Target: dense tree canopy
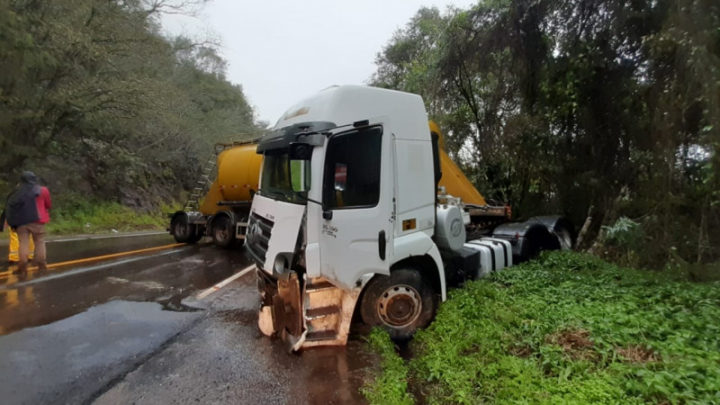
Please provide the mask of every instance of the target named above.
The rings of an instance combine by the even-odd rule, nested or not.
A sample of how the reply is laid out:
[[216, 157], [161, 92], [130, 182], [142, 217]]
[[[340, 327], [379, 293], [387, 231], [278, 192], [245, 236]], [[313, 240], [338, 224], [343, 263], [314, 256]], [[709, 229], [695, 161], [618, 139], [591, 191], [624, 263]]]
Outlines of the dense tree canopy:
[[603, 228], [605, 248], [612, 250], [612, 239], [619, 229], [635, 236], [621, 238], [625, 257], [648, 264], [666, 261], [669, 247], [676, 247], [684, 258], [696, 261], [716, 259], [720, 254], [720, 31], [720, 2], [709, 0], [574, 0], [561, 2], [546, 0], [483, 0], [469, 10], [450, 10], [444, 15], [436, 9], [421, 9], [405, 28], [397, 32], [378, 57], [373, 84], [423, 94], [431, 114], [447, 132], [452, 153], [460, 159], [481, 190], [491, 198], [512, 203], [522, 216], [552, 212], [566, 213], [578, 226], [585, 224], [582, 246], [589, 247]]
[[14, 183], [19, 170], [33, 168], [59, 193], [83, 193], [136, 206], [148, 207], [192, 185], [202, 162], [211, 156], [213, 144], [256, 131], [251, 110], [240, 87], [229, 83], [224, 76], [224, 62], [210, 44], [194, 43], [188, 38], [167, 39], [161, 35], [157, 20], [161, 12], [180, 11], [186, 4], [161, 0], [56, 0], [50, 1], [0, 0], [0, 101], [0, 190], [4, 195]]

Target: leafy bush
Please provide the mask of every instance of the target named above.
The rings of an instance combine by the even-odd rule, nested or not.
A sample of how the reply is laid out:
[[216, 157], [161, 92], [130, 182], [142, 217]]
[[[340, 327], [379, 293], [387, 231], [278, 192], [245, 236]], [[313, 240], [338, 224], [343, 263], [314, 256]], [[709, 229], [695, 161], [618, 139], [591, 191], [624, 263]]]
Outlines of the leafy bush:
[[618, 246], [634, 249], [638, 247], [643, 240], [644, 234], [640, 224], [626, 217], [621, 217], [611, 226], [603, 226], [604, 234], [604, 240], [608, 243]]
[[[406, 372], [418, 387], [410, 387], [413, 392], [421, 392], [426, 403], [644, 403], [651, 402], [682, 403], [720, 403], [720, 341], [717, 337], [720, 331], [720, 283], [695, 284], [670, 273], [659, 273], [619, 267], [588, 255], [569, 252], [544, 253], [538, 260], [508, 269], [483, 280], [469, 282], [462, 288], [451, 292], [449, 300], [442, 304], [435, 320], [427, 329], [419, 332], [412, 343], [416, 357], [409, 362]], [[381, 376], [375, 384], [385, 381]]]
[[649, 264], [647, 259], [655, 250], [655, 246], [643, 243], [647, 238], [645, 231], [644, 225], [622, 215], [612, 226], [603, 226], [601, 236], [597, 241], [592, 250], [605, 259], [618, 264], [634, 267], [638, 267]]

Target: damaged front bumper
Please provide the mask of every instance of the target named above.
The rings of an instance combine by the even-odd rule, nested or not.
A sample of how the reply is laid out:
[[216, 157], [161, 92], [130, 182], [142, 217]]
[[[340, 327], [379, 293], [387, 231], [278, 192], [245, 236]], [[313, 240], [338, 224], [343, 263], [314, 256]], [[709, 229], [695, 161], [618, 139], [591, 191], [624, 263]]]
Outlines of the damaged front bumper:
[[261, 331], [268, 336], [277, 336], [289, 344], [291, 350], [295, 351], [305, 348], [317, 346], [341, 346], [346, 345], [354, 309], [360, 290], [356, 289], [349, 291], [337, 287], [325, 278], [309, 278], [292, 271], [274, 277], [261, 270], [257, 270], [258, 287], [261, 297], [258, 325]]

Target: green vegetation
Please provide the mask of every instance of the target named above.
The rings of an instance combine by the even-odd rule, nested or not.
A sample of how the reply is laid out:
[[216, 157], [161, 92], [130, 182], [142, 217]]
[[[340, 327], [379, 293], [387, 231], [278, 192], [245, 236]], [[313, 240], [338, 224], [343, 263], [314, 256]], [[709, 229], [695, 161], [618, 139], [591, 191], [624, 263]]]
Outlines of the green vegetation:
[[168, 205], [161, 205], [157, 210], [142, 212], [113, 202], [93, 201], [75, 196], [58, 201], [52, 212], [52, 218], [47, 227], [49, 235], [66, 234], [103, 233], [115, 231], [165, 230], [169, 224], [168, 213], [176, 211], [179, 207], [172, 207]]
[[[159, 231], [167, 229], [169, 222], [168, 214], [181, 208], [180, 206], [163, 204], [154, 209], [144, 211], [128, 207], [116, 202], [109, 202], [70, 194], [62, 196], [59, 200], [54, 201], [54, 207], [51, 213], [51, 220], [46, 229], [49, 236], [76, 234], [110, 233], [114, 231], [123, 232], [152, 230]], [[0, 233], [0, 239], [8, 239], [8, 231]]]
[[[433, 8], [422, 8], [404, 29], [398, 31], [378, 56], [374, 85], [423, 94], [430, 116], [445, 130], [447, 148], [487, 198], [512, 204], [513, 212], [521, 216], [555, 213], [566, 215], [579, 227], [585, 223], [580, 245], [619, 262], [661, 268], [669, 258], [669, 247], [676, 247], [679, 256], [692, 263], [720, 261], [720, 50], [720, 3], [716, 0], [481, 0], [468, 9], [450, 9], [444, 14]], [[605, 241], [603, 229], [612, 229], [623, 216], [638, 225], [632, 232], [640, 239], [622, 240], [612, 235]]]
[[100, 202], [92, 205], [88, 205], [86, 210], [80, 210], [57, 216], [47, 227], [49, 235], [66, 234], [105, 233], [113, 231], [160, 230], [167, 228], [169, 221], [167, 215], [160, 212], [156, 213], [139, 214], [132, 209], [117, 203]]
[[[467, 283], [463, 288], [453, 291], [449, 300], [442, 305], [435, 320], [428, 329], [419, 332], [410, 344], [415, 356], [403, 368], [398, 366], [384, 343], [375, 335], [371, 340], [390, 364], [379, 378], [365, 391], [371, 403], [391, 403], [403, 394], [394, 392], [399, 388], [398, 377], [406, 373], [410, 378], [409, 391], [428, 403], [680, 403], [716, 403], [720, 401], [720, 323], [720, 283], [699, 284], [686, 281], [686, 275], [672, 272], [652, 272], [619, 267], [588, 255], [569, 252], [555, 252], [482, 280]], [[392, 392], [394, 396], [378, 396], [380, 392]]]
[[382, 373], [373, 383], [369, 383], [362, 388], [362, 392], [371, 403], [376, 404], [412, 404], [413, 400], [407, 391], [407, 369], [404, 365], [403, 359], [395, 352], [395, 348], [387, 332], [379, 328], [374, 328], [369, 336], [368, 341], [371, 348], [381, 356], [382, 360]]
[[214, 143], [245, 139], [257, 131], [252, 111], [240, 86], [225, 80], [225, 63], [216, 50], [216, 44], [200, 39], [164, 37], [158, 20], [164, 12], [189, 13], [201, 6], [204, 0], [173, 1], [159, 0], [62, 0], [44, 1], [0, 0], [0, 151], [0, 196], [5, 197], [14, 186], [22, 170], [34, 170], [56, 198], [75, 193], [102, 206], [63, 214], [61, 221], [76, 215], [78, 220], [92, 222], [86, 215], [105, 217], [116, 215], [120, 210], [116, 204], [144, 211], [159, 211], [163, 203], [178, 200], [183, 192], [195, 186], [203, 164], [211, 157]]

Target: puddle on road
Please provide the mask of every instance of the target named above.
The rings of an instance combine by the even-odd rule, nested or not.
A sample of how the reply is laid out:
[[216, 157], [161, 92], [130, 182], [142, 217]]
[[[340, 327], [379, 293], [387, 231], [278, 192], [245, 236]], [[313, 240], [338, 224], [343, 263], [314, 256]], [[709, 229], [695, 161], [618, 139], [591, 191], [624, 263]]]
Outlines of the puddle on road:
[[159, 283], [155, 281], [131, 281], [127, 279], [116, 277], [107, 277], [106, 279], [109, 283], [114, 284], [124, 284], [143, 289], [152, 290], [161, 290], [169, 288], [163, 284]]
[[177, 312], [194, 312], [201, 311], [204, 309], [192, 307], [182, 303], [182, 300], [189, 294], [185, 293], [180, 293], [173, 296], [169, 298], [159, 298], [154, 301], [162, 306], [163, 310]]

